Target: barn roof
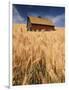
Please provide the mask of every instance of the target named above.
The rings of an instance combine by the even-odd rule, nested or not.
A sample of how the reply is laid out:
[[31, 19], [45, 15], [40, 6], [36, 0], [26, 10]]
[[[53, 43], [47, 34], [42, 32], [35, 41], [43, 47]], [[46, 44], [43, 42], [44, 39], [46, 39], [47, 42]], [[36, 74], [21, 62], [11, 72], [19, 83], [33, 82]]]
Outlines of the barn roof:
[[54, 26], [53, 22], [49, 19], [48, 18], [44, 18], [40, 17], [29, 16], [28, 18], [29, 18], [31, 23], [34, 24], [38, 24], [45, 25], [49, 25]]

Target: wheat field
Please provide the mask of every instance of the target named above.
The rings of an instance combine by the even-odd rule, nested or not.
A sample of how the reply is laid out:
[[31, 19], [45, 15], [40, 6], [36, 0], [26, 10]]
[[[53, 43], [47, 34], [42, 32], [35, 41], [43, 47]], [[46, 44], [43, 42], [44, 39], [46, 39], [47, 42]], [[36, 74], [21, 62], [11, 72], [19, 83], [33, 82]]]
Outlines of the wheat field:
[[65, 59], [64, 46], [65, 48], [64, 39], [65, 39], [64, 34], [64, 30], [59, 29], [61, 30], [52, 31], [48, 32], [50, 31], [43, 32], [35, 31], [37, 32], [32, 31], [32, 32], [26, 30], [26, 25], [22, 24], [17, 24], [13, 26], [12, 38], [13, 42], [12, 49], [13, 53], [12, 54], [13, 58], [12, 63], [12, 84], [15, 85], [23, 85], [40, 84], [57, 83], [61, 83], [65, 82]]

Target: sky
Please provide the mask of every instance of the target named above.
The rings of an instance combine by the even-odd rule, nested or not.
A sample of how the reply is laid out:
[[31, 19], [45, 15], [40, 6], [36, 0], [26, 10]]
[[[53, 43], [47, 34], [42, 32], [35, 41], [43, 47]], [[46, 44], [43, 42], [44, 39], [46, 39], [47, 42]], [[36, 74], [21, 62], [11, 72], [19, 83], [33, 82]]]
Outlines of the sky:
[[29, 5], [25, 5], [13, 4], [13, 8], [12, 6], [13, 10], [13, 23], [17, 23], [21, 24], [22, 23], [27, 24], [27, 16], [37, 16], [35, 17], [40, 16], [44, 18], [48, 18], [51, 19], [56, 27], [65, 27], [65, 8], [63, 7], [59, 7], [47, 6], [43, 6]]

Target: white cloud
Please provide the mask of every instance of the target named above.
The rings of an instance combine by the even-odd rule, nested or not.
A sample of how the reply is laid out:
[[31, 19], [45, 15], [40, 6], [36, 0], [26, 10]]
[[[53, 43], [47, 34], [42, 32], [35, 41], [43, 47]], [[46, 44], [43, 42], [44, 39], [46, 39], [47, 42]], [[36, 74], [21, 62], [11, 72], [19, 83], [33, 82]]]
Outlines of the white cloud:
[[55, 25], [55, 26], [64, 27], [65, 25], [64, 26], [65, 22], [65, 14], [64, 13], [59, 15], [58, 15], [54, 17], [55, 16], [48, 16], [50, 15], [44, 17], [51, 19]]
[[22, 17], [21, 16], [18, 11], [14, 6], [13, 8], [13, 23], [23, 23], [25, 19]]
[[53, 21], [55, 24], [58, 23], [62, 22], [62, 24], [65, 18], [65, 16], [66, 15], [62, 14], [60, 15], [59, 15], [53, 18]]

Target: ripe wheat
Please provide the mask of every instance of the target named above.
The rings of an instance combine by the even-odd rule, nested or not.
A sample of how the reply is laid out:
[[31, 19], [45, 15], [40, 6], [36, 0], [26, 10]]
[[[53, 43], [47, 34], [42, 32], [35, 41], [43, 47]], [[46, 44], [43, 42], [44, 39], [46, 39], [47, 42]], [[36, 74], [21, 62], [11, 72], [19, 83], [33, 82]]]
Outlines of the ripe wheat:
[[12, 54], [13, 58], [12, 64], [13, 69], [12, 74], [13, 78], [12, 78], [13, 80], [12, 81], [13, 85], [21, 85], [34, 84], [38, 84], [55, 83], [63, 83], [65, 80], [65, 61], [64, 56], [65, 58], [64, 47], [64, 30], [59, 30], [53, 31], [47, 32], [49, 31], [43, 32], [38, 32], [40, 31], [34, 32], [35, 31], [29, 32], [31, 31], [26, 31], [26, 29], [25, 25], [17, 25], [13, 27], [13, 34], [12, 32], [13, 36], [12, 35], [13, 43], [13, 56]]

